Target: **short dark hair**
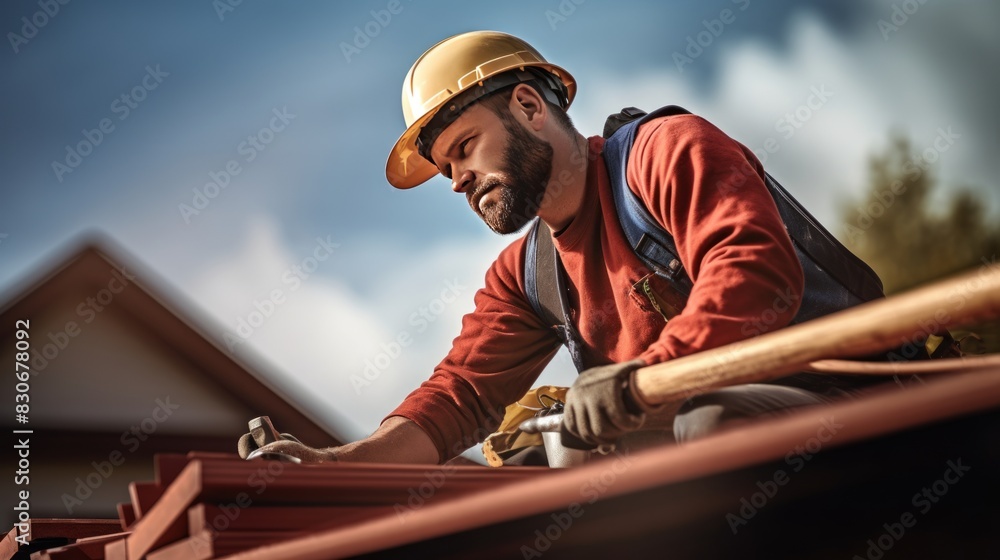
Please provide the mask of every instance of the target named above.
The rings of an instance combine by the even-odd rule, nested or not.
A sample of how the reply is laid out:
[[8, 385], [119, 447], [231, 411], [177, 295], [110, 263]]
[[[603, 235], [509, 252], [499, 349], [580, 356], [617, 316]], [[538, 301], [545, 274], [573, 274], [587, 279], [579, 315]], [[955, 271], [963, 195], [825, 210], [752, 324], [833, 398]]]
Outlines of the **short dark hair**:
[[[502, 89], [487, 96], [478, 101], [478, 102], [495, 114], [507, 125], [513, 124], [513, 116], [510, 111], [509, 106], [509, 102], [515, 86]], [[561, 107], [548, 101], [543, 95], [543, 100], [559, 125], [568, 133], [576, 132], [576, 128], [567, 112]], [[537, 90], [538, 86], [532, 83], [527, 83]]]

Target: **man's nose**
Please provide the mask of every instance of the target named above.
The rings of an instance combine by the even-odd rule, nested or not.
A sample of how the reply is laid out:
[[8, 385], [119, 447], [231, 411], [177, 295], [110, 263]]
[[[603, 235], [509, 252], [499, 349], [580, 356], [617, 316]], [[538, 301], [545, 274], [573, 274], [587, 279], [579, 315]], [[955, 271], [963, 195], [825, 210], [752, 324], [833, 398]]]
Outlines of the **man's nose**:
[[459, 193], [465, 192], [473, 182], [474, 178], [474, 174], [470, 171], [465, 170], [456, 175], [452, 183], [452, 188], [454, 192]]

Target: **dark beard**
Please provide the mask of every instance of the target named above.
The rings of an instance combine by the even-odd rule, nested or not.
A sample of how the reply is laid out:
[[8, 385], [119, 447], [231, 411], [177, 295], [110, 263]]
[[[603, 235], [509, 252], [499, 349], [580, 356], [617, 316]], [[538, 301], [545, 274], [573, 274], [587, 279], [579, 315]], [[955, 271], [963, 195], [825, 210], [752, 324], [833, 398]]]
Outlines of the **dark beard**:
[[[537, 138], [524, 129], [518, 122], [512, 118], [502, 120], [508, 135], [508, 145], [504, 152], [502, 171], [510, 178], [510, 183], [493, 178], [484, 178], [476, 183], [466, 194], [472, 208], [494, 232], [502, 234], [514, 233], [537, 216], [538, 209], [544, 197], [548, 180], [551, 174], [553, 157], [553, 149], [550, 143]], [[474, 203], [478, 194], [492, 188], [499, 199], [482, 211]]]

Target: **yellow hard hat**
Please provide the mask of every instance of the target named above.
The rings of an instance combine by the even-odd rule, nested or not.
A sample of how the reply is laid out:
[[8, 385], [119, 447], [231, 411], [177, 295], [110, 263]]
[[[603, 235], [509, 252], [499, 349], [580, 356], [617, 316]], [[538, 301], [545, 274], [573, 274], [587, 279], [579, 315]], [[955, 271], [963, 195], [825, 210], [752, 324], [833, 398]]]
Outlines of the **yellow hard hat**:
[[508, 34], [491, 31], [475, 31], [454, 36], [437, 43], [418, 58], [406, 75], [402, 91], [402, 111], [407, 128], [392, 148], [386, 164], [386, 177], [393, 186], [403, 189], [415, 187], [437, 174], [438, 170], [428, 159], [429, 148], [440, 132], [474, 101], [501, 88], [522, 82], [532, 83], [548, 100], [566, 109], [575, 97], [576, 85], [571, 75], [560, 67], [549, 63], [532, 47], [521, 39]]

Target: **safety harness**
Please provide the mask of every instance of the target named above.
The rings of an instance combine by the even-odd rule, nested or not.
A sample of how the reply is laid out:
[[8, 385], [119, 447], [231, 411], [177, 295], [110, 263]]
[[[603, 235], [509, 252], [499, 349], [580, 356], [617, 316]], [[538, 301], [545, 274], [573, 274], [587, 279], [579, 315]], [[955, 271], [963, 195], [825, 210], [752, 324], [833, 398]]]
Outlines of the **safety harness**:
[[[803, 269], [805, 284], [801, 305], [792, 323], [799, 323], [872, 300], [884, 297], [881, 281], [872, 269], [848, 250], [800, 205], [770, 174], [765, 174], [765, 184], [775, 203]], [[692, 282], [678, 256], [673, 238], [650, 214], [642, 202], [629, 188], [626, 176], [628, 158], [639, 126], [652, 119], [691, 113], [681, 107], [670, 105], [648, 114], [631, 106], [608, 118], [605, 125], [603, 154], [610, 179], [618, 220], [633, 251], [656, 274], [666, 279], [684, 303], [690, 294]], [[535, 312], [554, 329], [567, 348], [578, 371], [597, 364], [584, 364], [579, 335], [570, 319], [565, 273], [549, 229], [540, 219], [536, 219], [527, 235], [525, 263], [525, 293]]]

